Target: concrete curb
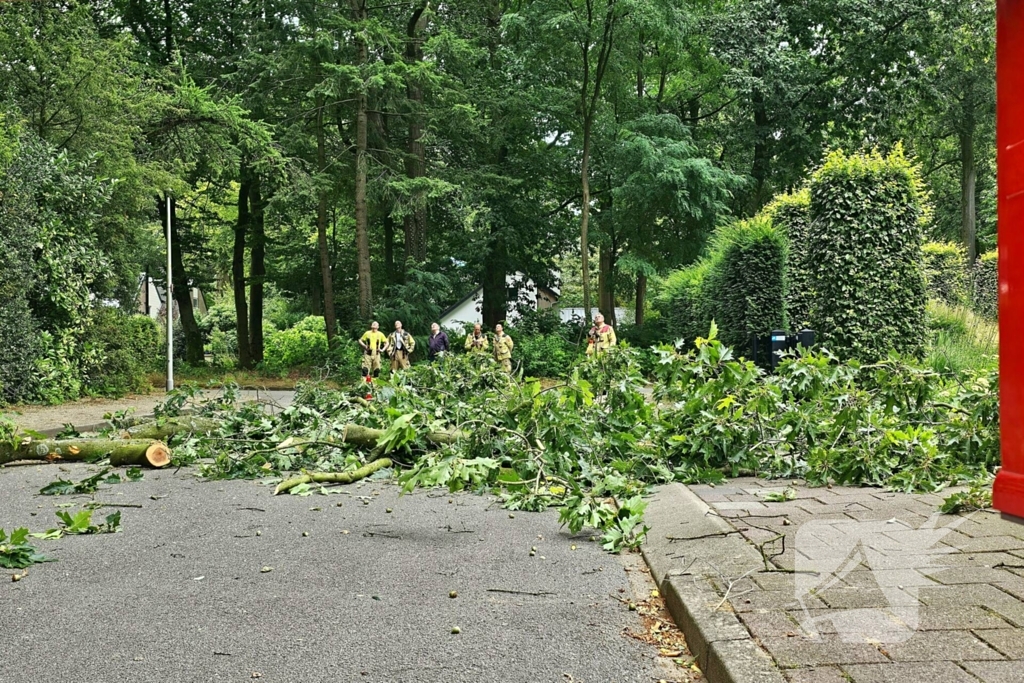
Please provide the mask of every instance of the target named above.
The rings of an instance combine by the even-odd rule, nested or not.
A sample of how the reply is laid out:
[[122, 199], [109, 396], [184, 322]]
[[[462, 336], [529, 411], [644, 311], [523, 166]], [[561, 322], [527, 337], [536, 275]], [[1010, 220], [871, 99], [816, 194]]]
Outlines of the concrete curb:
[[713, 580], [721, 580], [721, 573], [736, 578], [763, 565], [758, 553], [730, 524], [713, 513], [701, 499], [680, 483], [660, 487], [646, 509], [645, 521], [651, 528], [642, 550], [645, 559], [674, 619], [684, 634], [690, 648], [709, 683], [785, 683], [785, 679], [768, 654], [757, 645], [749, 632], [734, 612], [719, 608], [723, 597]]

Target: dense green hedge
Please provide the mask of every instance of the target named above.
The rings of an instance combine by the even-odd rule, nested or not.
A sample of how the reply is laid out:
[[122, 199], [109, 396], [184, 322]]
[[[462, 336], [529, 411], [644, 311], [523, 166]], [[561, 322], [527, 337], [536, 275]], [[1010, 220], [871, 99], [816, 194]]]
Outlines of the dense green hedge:
[[991, 318], [997, 317], [998, 307], [998, 274], [997, 270], [998, 256], [997, 250], [992, 250], [981, 255], [973, 266], [971, 300], [972, 306], [976, 312]]
[[923, 262], [929, 297], [953, 306], [966, 303], [968, 291], [966, 257], [963, 247], [954, 243], [946, 242], [928, 242], [922, 246]]
[[811, 303], [813, 299], [813, 292], [811, 286], [811, 270], [808, 260], [808, 244], [811, 226], [810, 211], [810, 193], [806, 189], [796, 193], [777, 196], [765, 209], [764, 213], [771, 218], [773, 225], [785, 234], [788, 240], [788, 250], [787, 268], [788, 290], [786, 301], [786, 306], [789, 323], [794, 332], [809, 325]]
[[715, 237], [714, 248], [718, 255], [703, 288], [704, 308], [711, 310], [720, 331], [719, 335], [724, 343], [745, 349], [751, 334], [766, 335], [774, 329], [787, 329], [785, 303], [787, 288], [786, 272], [787, 242], [785, 235], [775, 227], [767, 216], [761, 215], [750, 220], [732, 224], [720, 230]]
[[924, 274], [921, 261], [922, 233], [921, 224], [925, 211], [919, 174], [898, 146], [887, 158], [878, 153], [847, 155], [841, 152], [832, 152], [810, 181], [812, 228], [808, 246], [808, 259], [815, 298], [810, 317], [823, 342], [841, 357], [872, 360], [883, 357], [893, 350], [914, 355], [922, 353], [926, 335], [925, 310], [926, 299]]
[[336, 350], [332, 352], [328, 347], [324, 318], [317, 316], [308, 316], [289, 329], [272, 331], [265, 336], [264, 359], [260, 366], [262, 370], [271, 373], [283, 374], [292, 369], [301, 368], [306, 369], [319, 368], [340, 380], [355, 379], [360, 373], [361, 355], [355, 342], [340, 336]]
[[114, 396], [132, 392], [142, 392], [149, 388], [148, 373], [158, 369], [162, 364], [164, 356], [157, 322], [144, 315], [126, 315], [113, 308], [101, 308], [96, 311], [83, 339], [84, 355], [88, 362], [85, 368], [87, 391], [101, 395]]
[[761, 215], [750, 220], [738, 222], [720, 229], [712, 242], [710, 254], [697, 264], [673, 273], [662, 281], [656, 304], [666, 321], [669, 334], [690, 341], [707, 333], [711, 320], [717, 321], [722, 342], [746, 349], [751, 332], [762, 336], [774, 329], [786, 329], [785, 299], [787, 290], [786, 270], [787, 242], [783, 232], [775, 228], [767, 216]]
[[668, 336], [673, 339], [682, 338], [689, 342], [707, 332], [708, 324], [713, 312], [705, 307], [705, 301], [702, 297], [702, 287], [705, 279], [713, 266], [713, 257], [709, 257], [689, 267], [672, 272], [657, 284], [657, 294], [654, 300], [654, 304], [664, 321]]

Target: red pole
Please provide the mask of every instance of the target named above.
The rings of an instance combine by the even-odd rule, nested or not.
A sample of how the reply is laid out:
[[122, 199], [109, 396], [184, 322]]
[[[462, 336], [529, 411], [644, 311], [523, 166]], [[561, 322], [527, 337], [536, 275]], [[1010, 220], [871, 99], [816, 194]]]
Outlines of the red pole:
[[993, 495], [994, 507], [1007, 514], [1024, 518], [1024, 0], [997, 0], [997, 128], [999, 291], [1001, 438], [1002, 467], [996, 478]]

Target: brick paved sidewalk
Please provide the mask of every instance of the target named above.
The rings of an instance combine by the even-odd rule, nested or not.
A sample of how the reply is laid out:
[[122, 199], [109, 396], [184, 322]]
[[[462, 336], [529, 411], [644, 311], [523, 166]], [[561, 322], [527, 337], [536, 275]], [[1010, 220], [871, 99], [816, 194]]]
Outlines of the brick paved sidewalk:
[[785, 483], [740, 478], [721, 486], [689, 487], [717, 514], [729, 521], [756, 550], [739, 561], [701, 571], [727, 599], [720, 609], [732, 609], [789, 680], [796, 683], [878, 683], [887, 681], [942, 683], [1024, 683], [1024, 525], [1004, 520], [991, 511], [957, 516], [937, 514], [941, 496], [898, 494], [870, 488], [812, 488], [794, 485], [795, 500], [768, 503], [764, 495], [785, 490]]

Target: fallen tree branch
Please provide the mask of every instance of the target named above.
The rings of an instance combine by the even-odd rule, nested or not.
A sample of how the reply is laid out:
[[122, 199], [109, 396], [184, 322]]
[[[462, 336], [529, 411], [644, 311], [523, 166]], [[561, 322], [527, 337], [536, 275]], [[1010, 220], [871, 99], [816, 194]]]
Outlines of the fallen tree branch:
[[70, 439], [65, 440], [25, 438], [14, 444], [0, 442], [0, 465], [20, 460], [52, 461], [97, 461], [108, 457], [112, 466], [143, 465], [159, 468], [169, 465], [171, 453], [167, 446], [159, 441], [147, 439], [126, 440]]
[[209, 418], [194, 418], [186, 416], [181, 416], [133, 426], [123, 432], [122, 437], [128, 439], [142, 439], [165, 440], [180, 434], [210, 434], [216, 432], [222, 423], [218, 420]]
[[318, 483], [336, 483], [347, 484], [364, 478], [381, 469], [393, 466], [389, 458], [381, 458], [365, 465], [353, 471], [340, 473], [320, 472], [307, 473], [283, 481], [275, 488], [274, 495], [279, 495], [301, 484]]

